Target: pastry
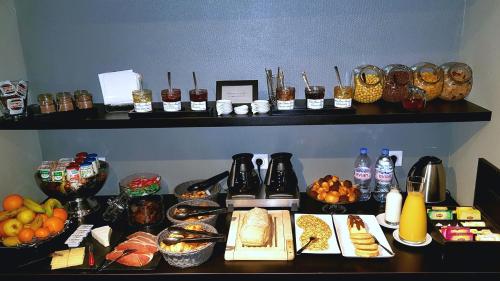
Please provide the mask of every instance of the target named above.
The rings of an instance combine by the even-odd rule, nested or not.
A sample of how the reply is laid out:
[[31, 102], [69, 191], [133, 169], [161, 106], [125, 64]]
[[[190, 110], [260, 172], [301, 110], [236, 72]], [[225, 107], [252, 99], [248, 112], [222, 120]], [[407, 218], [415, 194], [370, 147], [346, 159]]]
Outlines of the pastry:
[[379, 255], [379, 253], [378, 248], [375, 250], [367, 250], [355, 249], [355, 253], [357, 256], [364, 257], [375, 257]]
[[351, 235], [353, 234], [362, 233], [367, 233], [364, 222], [363, 221], [359, 216], [353, 215], [349, 215], [348, 218], [348, 228]]
[[270, 236], [270, 231], [271, 227], [269, 217], [267, 210], [259, 208], [254, 208], [245, 214], [239, 234], [240, 239], [242, 244], [245, 246], [259, 247], [264, 246], [268, 243]]
[[375, 257], [380, 254], [378, 249], [379, 247], [372, 235], [367, 231], [366, 226], [363, 220], [359, 216], [355, 215], [349, 215], [347, 220], [347, 224], [350, 236], [350, 239], [355, 249], [355, 254], [360, 257]]

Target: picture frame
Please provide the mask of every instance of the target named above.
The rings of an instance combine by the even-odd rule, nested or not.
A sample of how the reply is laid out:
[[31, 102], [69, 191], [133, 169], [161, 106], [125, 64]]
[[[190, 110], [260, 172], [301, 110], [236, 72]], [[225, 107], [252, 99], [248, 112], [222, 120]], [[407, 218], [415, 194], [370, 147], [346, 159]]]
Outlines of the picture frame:
[[227, 100], [231, 100], [232, 104], [249, 104], [258, 99], [258, 80], [229, 80], [225, 81], [216, 81], [216, 100], [220, 100], [222, 99]]

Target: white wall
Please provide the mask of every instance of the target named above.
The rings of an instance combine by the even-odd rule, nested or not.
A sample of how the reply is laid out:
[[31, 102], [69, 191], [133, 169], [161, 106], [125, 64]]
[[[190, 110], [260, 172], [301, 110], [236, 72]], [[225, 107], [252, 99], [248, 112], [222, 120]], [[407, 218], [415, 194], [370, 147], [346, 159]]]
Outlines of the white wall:
[[458, 191], [458, 201], [462, 204], [471, 204], [473, 200], [474, 189], [477, 167], [477, 159], [482, 156], [500, 168], [500, 151], [499, 146], [500, 134], [500, 86], [498, 69], [500, 64], [500, 52], [498, 47], [500, 43], [500, 1], [490, 0], [468, 0], [466, 4], [462, 45], [460, 52], [461, 59], [471, 65], [474, 72], [474, 82], [473, 91], [468, 99], [473, 102], [485, 107], [493, 112], [492, 120], [483, 124], [455, 124], [452, 129], [452, 144], [453, 148], [450, 158], [450, 165], [454, 168]]
[[[43, 198], [43, 194], [37, 188], [33, 178], [33, 174], [34, 170], [41, 160], [41, 152], [38, 135], [38, 131], [0, 131], [0, 198], [2, 198], [7, 194], [15, 192], [38, 199]], [[0, 39], [0, 77], [0, 81], [8, 79], [16, 80], [21, 79], [26, 79], [26, 72], [19, 34], [16, 15], [13, 0], [0, 0]]]

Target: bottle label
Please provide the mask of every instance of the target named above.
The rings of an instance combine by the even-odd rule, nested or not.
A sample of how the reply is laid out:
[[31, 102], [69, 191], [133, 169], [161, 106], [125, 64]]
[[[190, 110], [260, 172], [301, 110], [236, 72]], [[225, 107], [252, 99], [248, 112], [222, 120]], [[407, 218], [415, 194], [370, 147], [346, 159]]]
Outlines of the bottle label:
[[10, 98], [12, 99], [7, 99], [6, 104], [10, 115], [15, 115], [23, 113], [24, 103], [22, 98]]
[[151, 112], [152, 110], [152, 104], [151, 102], [147, 102], [145, 103], [134, 103], [134, 108], [135, 112], [141, 112], [139, 113], [147, 112]]
[[164, 111], [169, 112], [173, 112], [182, 110], [181, 109], [181, 101], [176, 101], [178, 102], [163, 102], [163, 105]]
[[293, 110], [294, 108], [294, 100], [284, 101], [277, 100], [277, 109], [280, 110]]
[[350, 108], [352, 104], [352, 99], [345, 99], [335, 98], [334, 101], [334, 106], [337, 108]]
[[205, 111], [206, 109], [206, 101], [200, 102], [195, 102], [191, 101], [191, 110], [196, 111]]
[[388, 166], [379, 166], [376, 168], [375, 179], [379, 182], [385, 184], [390, 184], [390, 183], [392, 180], [393, 174], [393, 170], [391, 165], [386, 165]]
[[307, 108], [310, 109], [323, 109], [324, 105], [324, 99], [307, 99]]
[[370, 168], [366, 167], [356, 167], [354, 173], [354, 178], [359, 180], [362, 181], [370, 180], [371, 178], [371, 172]]

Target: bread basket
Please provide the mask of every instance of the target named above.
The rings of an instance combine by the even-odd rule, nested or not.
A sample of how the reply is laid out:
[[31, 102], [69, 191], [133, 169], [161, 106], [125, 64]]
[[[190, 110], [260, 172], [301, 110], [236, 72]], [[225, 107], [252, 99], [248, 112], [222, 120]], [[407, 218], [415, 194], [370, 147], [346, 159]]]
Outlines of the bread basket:
[[[168, 228], [158, 234], [157, 238], [157, 242], [158, 248], [161, 253], [168, 264], [177, 267], [184, 268], [197, 266], [207, 261], [210, 257], [212, 255], [215, 244], [215, 242], [210, 242], [206, 244], [191, 251], [183, 252], [173, 252], [164, 250], [160, 245], [161, 241], [169, 235]], [[176, 226], [183, 227], [189, 225], [201, 225], [202, 229], [210, 232], [217, 233], [217, 230], [212, 226], [204, 223], [196, 222], [191, 222], [187, 223], [183, 223], [175, 225]]]
[[[168, 209], [167, 214], [166, 214], [169, 221], [173, 224], [189, 223], [191, 223], [185, 220], [178, 220], [173, 218], [173, 213], [177, 206], [183, 204], [185, 204], [195, 206], [201, 206], [220, 207], [220, 205], [213, 201], [201, 199], [192, 199], [194, 200], [189, 200], [180, 202], [174, 205]], [[200, 222], [215, 226], [218, 214], [211, 214], [213, 215], [209, 215], [205, 218], [200, 220], [196, 220], [195, 222]]]

